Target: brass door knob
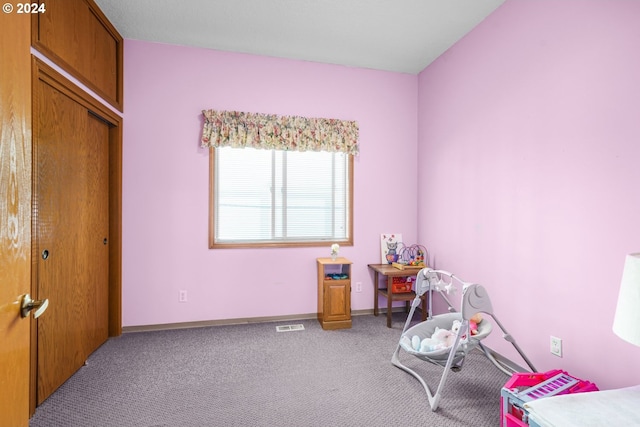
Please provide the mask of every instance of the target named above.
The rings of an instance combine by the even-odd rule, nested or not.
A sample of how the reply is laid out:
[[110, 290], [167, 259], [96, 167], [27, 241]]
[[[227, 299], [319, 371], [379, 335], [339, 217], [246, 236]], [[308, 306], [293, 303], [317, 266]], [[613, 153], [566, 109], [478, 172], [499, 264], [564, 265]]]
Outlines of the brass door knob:
[[25, 294], [22, 300], [21, 307], [21, 317], [26, 318], [32, 310], [36, 310], [33, 313], [34, 318], [37, 318], [45, 312], [47, 308], [49, 303], [47, 299], [36, 301], [31, 298], [29, 294]]

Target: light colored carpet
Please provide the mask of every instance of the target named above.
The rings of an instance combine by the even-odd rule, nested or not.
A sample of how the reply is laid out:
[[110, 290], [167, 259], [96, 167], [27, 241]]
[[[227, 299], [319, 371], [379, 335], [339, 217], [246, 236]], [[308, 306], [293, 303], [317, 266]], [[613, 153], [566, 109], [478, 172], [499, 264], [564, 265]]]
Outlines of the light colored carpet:
[[[387, 328], [384, 316], [354, 316], [352, 329], [324, 331], [315, 319], [291, 322], [305, 325], [305, 331], [276, 332], [277, 322], [162, 331], [128, 333], [108, 341], [94, 353], [83, 367], [38, 408], [29, 427], [84, 426], [100, 427], [219, 426], [296, 426], [368, 426], [496, 427], [500, 424], [500, 389], [509, 378], [492, 365], [482, 352], [475, 350], [469, 354], [461, 371], [450, 373], [438, 410], [432, 413], [425, 393], [417, 380], [391, 364], [390, 359], [400, 337], [404, 313], [394, 313], [394, 328]], [[401, 360], [420, 372], [435, 391], [443, 369], [402, 352]]]

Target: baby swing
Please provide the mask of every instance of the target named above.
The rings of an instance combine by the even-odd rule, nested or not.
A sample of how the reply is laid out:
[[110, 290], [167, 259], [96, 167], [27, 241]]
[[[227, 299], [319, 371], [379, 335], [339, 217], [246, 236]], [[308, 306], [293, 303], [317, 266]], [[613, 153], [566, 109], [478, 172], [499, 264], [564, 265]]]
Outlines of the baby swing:
[[[493, 313], [492, 305], [484, 286], [465, 282], [447, 271], [424, 268], [418, 272], [415, 287], [416, 296], [413, 301], [398, 344], [391, 360], [392, 364], [415, 377], [423, 386], [427, 394], [432, 411], [437, 409], [443, 388], [450, 370], [457, 371], [461, 369], [466, 355], [474, 348], [479, 347], [494, 365], [507, 375], [513, 374], [501, 362], [497, 361], [488, 349], [480, 342], [490, 334], [492, 326], [486, 318], [477, 324], [477, 332], [473, 335], [470, 326], [471, 319], [478, 313], [488, 314], [502, 330], [504, 339], [512, 344], [533, 372], [537, 370]], [[444, 370], [435, 394], [432, 394], [424, 379], [415, 371], [401, 363], [399, 359], [399, 352], [401, 348], [408, 353], [424, 361], [443, 366]], [[409, 328], [416, 307], [420, 305], [421, 296], [429, 292], [428, 305], [428, 319]], [[441, 345], [437, 346], [427, 345], [432, 343], [434, 334], [440, 329], [451, 330], [457, 331], [453, 343], [445, 348]], [[433, 291], [437, 292], [448, 305], [449, 313], [432, 316], [432, 299]], [[454, 281], [462, 285], [461, 311], [456, 312], [446, 294], [456, 291]]]

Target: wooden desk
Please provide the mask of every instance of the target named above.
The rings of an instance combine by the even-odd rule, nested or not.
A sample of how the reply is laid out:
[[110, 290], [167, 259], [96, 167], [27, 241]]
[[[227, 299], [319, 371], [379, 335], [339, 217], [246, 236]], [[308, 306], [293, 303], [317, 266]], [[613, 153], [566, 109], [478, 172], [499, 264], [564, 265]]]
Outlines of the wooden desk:
[[[379, 306], [378, 299], [380, 294], [387, 299], [387, 327], [391, 328], [392, 320], [392, 305], [393, 301], [405, 301], [407, 312], [409, 311], [410, 304], [416, 296], [415, 292], [397, 293], [392, 292], [393, 277], [407, 277], [417, 275], [419, 270], [401, 270], [396, 268], [389, 264], [367, 264], [374, 274], [374, 316], [378, 316], [379, 312]], [[422, 302], [422, 321], [425, 321], [428, 313], [427, 306], [426, 294], [421, 296]], [[379, 288], [379, 276], [381, 275], [387, 278], [386, 288]]]

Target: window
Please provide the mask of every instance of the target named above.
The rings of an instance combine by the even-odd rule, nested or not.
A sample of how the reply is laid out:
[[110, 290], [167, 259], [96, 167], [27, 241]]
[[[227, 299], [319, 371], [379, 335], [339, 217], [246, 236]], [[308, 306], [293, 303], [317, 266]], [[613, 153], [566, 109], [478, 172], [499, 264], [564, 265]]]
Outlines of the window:
[[352, 244], [353, 156], [345, 153], [316, 151], [287, 151], [246, 148], [219, 147], [211, 149], [211, 196], [210, 247], [285, 246], [317, 246], [331, 243]]

